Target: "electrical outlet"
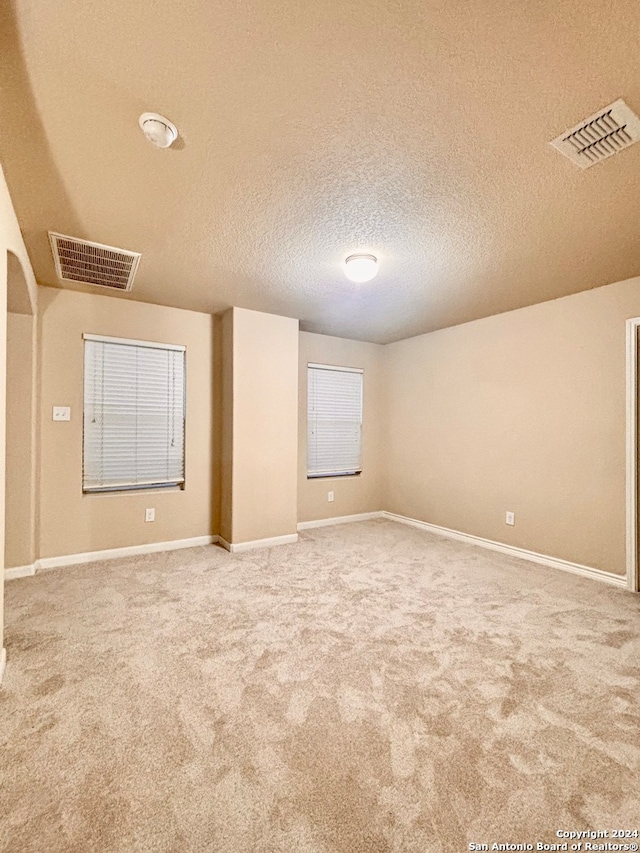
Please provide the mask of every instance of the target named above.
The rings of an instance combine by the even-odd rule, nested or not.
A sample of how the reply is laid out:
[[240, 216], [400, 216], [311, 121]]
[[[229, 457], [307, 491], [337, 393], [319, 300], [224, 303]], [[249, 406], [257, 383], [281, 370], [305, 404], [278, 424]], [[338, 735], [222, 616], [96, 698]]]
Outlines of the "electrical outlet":
[[154, 522], [155, 520], [155, 508], [149, 508], [145, 509], [145, 522]]
[[506, 514], [505, 523], [512, 526], [515, 525], [515, 513], [507, 510]]
[[334, 491], [329, 491], [328, 494], [328, 502], [333, 502], [334, 500]]
[[70, 421], [71, 417], [71, 412], [70, 407], [66, 406], [54, 406], [52, 412], [52, 421]]

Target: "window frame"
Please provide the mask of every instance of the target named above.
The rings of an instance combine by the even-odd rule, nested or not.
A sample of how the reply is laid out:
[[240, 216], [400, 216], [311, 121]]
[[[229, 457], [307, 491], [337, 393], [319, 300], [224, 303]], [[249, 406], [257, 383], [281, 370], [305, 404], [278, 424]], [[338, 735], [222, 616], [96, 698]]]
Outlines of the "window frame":
[[[154, 491], [184, 491], [186, 482], [186, 449], [187, 437], [186, 433], [187, 411], [187, 349], [185, 345], [110, 336], [88, 333], [83, 333], [83, 378], [82, 382], [83, 394], [82, 409], [83, 413], [82, 428], [82, 468], [81, 475], [83, 496], [88, 495], [112, 495]], [[106, 486], [85, 486], [85, 452], [86, 384], [86, 342], [95, 342], [182, 353], [183, 385], [182, 403], [183, 421], [182, 466], [182, 478], [165, 481], [160, 481], [149, 483], [141, 483], [121, 484]]]

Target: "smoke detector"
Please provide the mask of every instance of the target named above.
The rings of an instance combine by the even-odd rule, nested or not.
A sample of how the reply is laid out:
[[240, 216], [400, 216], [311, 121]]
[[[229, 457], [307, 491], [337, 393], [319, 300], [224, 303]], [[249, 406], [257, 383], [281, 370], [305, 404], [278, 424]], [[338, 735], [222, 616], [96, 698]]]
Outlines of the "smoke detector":
[[62, 280], [94, 285], [124, 291], [130, 291], [137, 271], [141, 254], [52, 232], [48, 232], [57, 275]]
[[152, 113], [143, 113], [139, 119], [139, 125], [143, 132], [147, 140], [155, 146], [162, 149], [169, 148], [178, 137], [178, 131], [175, 125], [166, 118], [158, 114]]
[[585, 169], [614, 155], [640, 140], [640, 119], [621, 98], [563, 133], [555, 139], [550, 144], [579, 166]]

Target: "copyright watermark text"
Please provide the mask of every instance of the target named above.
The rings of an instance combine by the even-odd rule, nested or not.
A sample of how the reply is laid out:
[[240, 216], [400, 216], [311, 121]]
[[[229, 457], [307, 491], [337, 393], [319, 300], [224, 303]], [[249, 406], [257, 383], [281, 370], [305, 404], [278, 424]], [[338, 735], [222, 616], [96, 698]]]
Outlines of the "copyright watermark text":
[[470, 842], [467, 849], [472, 853], [484, 853], [490, 851], [497, 853], [515, 853], [535, 851], [537, 853], [553, 853], [553, 851], [570, 851], [584, 853], [637, 853], [640, 833], [639, 829], [575, 830], [558, 829], [554, 834], [554, 841], [545, 841], [539, 840], [523, 842], [519, 841]]

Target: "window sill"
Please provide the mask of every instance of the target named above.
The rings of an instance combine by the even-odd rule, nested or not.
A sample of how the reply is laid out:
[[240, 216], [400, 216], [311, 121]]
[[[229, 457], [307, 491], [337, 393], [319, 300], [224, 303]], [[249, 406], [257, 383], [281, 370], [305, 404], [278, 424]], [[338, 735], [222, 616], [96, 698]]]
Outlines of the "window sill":
[[83, 497], [107, 497], [139, 496], [142, 494], [149, 495], [184, 492], [184, 487], [179, 485], [165, 486], [167, 487], [157, 486], [149, 487], [107, 490], [85, 491], [81, 492]]
[[307, 473], [307, 480], [318, 480], [337, 479], [352, 478], [361, 477], [362, 471], [349, 473], [335, 474], [309, 475]]

